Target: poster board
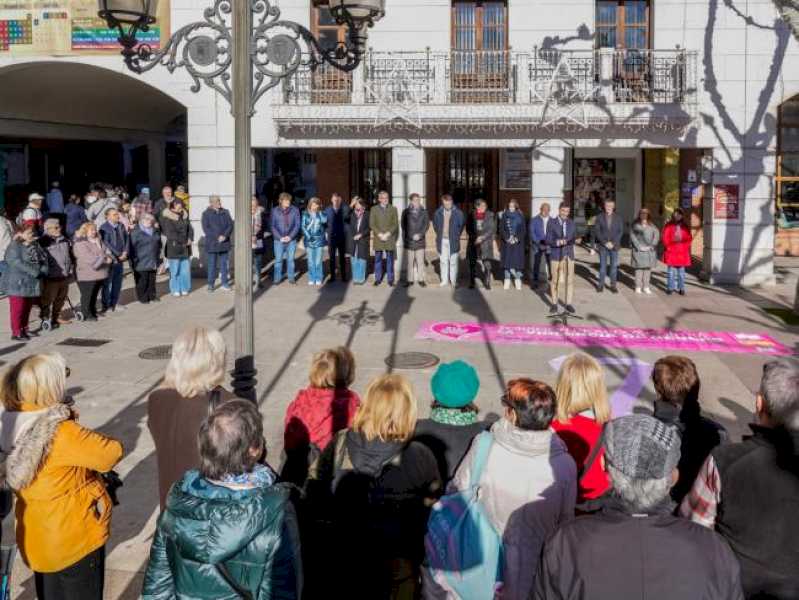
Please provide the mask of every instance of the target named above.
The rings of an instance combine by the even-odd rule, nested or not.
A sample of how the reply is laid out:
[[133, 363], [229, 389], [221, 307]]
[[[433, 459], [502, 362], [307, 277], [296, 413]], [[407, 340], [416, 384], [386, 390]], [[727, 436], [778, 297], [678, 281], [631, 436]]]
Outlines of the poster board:
[[713, 207], [713, 220], [738, 220], [740, 217], [740, 207], [739, 184], [717, 184], [714, 186]]
[[[97, 0], [0, 0], [0, 58], [35, 56], [54, 56], [106, 52], [118, 53], [120, 49], [115, 31], [108, 29], [104, 21], [97, 16], [98, 8]], [[157, 23], [146, 32], [140, 32], [137, 39], [157, 50], [166, 42], [170, 34], [170, 1], [163, 0], [159, 2]]]
[[530, 191], [532, 188], [532, 151], [525, 149], [512, 149], [504, 148], [500, 153], [500, 190], [509, 190]]
[[600, 210], [605, 200], [616, 198], [616, 159], [576, 159], [574, 169], [574, 194], [575, 216], [589, 218]]

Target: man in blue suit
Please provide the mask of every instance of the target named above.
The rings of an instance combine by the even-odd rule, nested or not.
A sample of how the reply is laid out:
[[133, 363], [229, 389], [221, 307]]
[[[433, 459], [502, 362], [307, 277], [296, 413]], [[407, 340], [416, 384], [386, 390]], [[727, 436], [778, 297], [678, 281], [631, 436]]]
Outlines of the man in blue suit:
[[602, 293], [609, 265], [610, 288], [612, 293], [618, 293], [617, 282], [619, 251], [624, 230], [623, 219], [615, 213], [616, 202], [610, 198], [604, 202], [604, 211], [596, 217], [595, 234], [600, 257], [597, 291]]
[[550, 214], [550, 205], [547, 203], [542, 203], [539, 214], [530, 220], [529, 229], [529, 238], [531, 242], [532, 281], [534, 285], [540, 283], [540, 273], [541, 259], [544, 258], [547, 277], [547, 281], [551, 280], [552, 276], [550, 257], [550, 250], [547, 240], [547, 225], [551, 219]]
[[550, 255], [552, 263], [552, 280], [550, 286], [551, 303], [550, 314], [557, 314], [559, 301], [559, 288], [562, 282], [565, 286], [565, 300], [564, 307], [567, 312], [572, 313], [576, 312], [572, 304], [574, 287], [574, 249], [576, 234], [576, 228], [574, 222], [569, 218], [570, 212], [570, 204], [561, 201], [558, 217], [549, 221], [547, 228], [547, 243], [550, 249]]
[[329, 282], [336, 281], [336, 262], [337, 255], [342, 281], [346, 281], [346, 237], [347, 227], [350, 217], [350, 210], [347, 205], [343, 204], [341, 194], [333, 193], [331, 197], [331, 204], [324, 211], [327, 222], [327, 237], [329, 256], [330, 277]]

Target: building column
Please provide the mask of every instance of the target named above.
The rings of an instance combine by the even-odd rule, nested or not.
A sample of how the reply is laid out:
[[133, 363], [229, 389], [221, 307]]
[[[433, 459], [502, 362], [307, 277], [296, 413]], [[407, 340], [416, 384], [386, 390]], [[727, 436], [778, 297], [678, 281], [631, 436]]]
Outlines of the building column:
[[161, 139], [154, 139], [152, 138], [147, 140], [149, 185], [153, 194], [159, 194], [162, 186], [166, 184], [166, 147], [165, 142]]
[[571, 149], [552, 145], [545, 144], [534, 148], [532, 155], [532, 197], [531, 206], [522, 208], [530, 211], [531, 216], [537, 214], [542, 203], [549, 203], [554, 214], [556, 214], [560, 203], [564, 200], [564, 191], [567, 187], [566, 182], [567, 175], [571, 174]]
[[[702, 178], [712, 180], [712, 188], [704, 199], [704, 232], [703, 273], [712, 284], [737, 284], [745, 286], [770, 285], [775, 283], [774, 264], [774, 205], [772, 188], [775, 156], [774, 150], [743, 148], [737, 150], [741, 157], [727, 165], [724, 153], [718, 152], [714, 153], [713, 171], [709, 178], [705, 172]], [[722, 193], [737, 190], [738, 200], [737, 215], [726, 214], [715, 198]]]
[[[400, 216], [408, 203], [408, 198], [411, 193], [417, 193], [421, 195], [426, 206], [427, 201], [426, 194], [426, 176], [425, 151], [421, 148], [410, 146], [401, 146], [392, 148], [392, 203], [397, 209]], [[405, 260], [402, 241], [402, 232], [400, 228], [396, 255], [397, 259], [396, 264], [397, 280], [404, 265]]]

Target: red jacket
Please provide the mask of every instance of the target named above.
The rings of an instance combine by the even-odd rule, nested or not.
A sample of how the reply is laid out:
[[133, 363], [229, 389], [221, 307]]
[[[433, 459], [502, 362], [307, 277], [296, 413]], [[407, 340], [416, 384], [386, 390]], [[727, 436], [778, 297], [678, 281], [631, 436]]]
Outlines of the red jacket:
[[[569, 453], [575, 461], [579, 474], [594, 447], [599, 440], [603, 428], [594, 419], [580, 415], [576, 415], [570, 419], [567, 424], [556, 420], [552, 422], [552, 427], [567, 446]], [[596, 499], [603, 495], [610, 487], [609, 478], [602, 465], [604, 450], [600, 451], [587, 473], [578, 483], [578, 504], [588, 499]]]
[[285, 450], [292, 450], [313, 444], [323, 451], [336, 432], [350, 427], [354, 416], [360, 404], [359, 396], [354, 392], [347, 389], [322, 389], [309, 387], [300, 391], [292, 403], [288, 406], [285, 418], [284, 445]]
[[[687, 267], [691, 265], [691, 249], [692, 235], [689, 227], [683, 223], [677, 224], [673, 222], [669, 222], [664, 228], [662, 236], [662, 240], [664, 247], [663, 261], [667, 266], [680, 267]], [[676, 228], [679, 227], [681, 232], [681, 240], [675, 241]]]

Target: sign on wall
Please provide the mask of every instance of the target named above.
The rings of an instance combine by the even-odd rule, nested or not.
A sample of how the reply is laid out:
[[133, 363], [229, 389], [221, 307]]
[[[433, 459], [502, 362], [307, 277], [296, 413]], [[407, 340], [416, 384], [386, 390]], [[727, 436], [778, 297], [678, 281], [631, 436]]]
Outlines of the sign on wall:
[[528, 150], [510, 149], [505, 148], [500, 154], [500, 189], [505, 190], [519, 190], [530, 191], [532, 187], [532, 151]]
[[739, 184], [715, 184], [714, 189], [713, 216], [714, 220], [736, 220], [740, 218]]
[[[88, 52], [109, 51], [119, 52], [116, 32], [107, 28], [105, 22], [97, 16], [98, 4], [96, 0], [0, 0], [0, 57], [59, 55]], [[157, 24], [151, 27], [149, 31], [139, 33], [138, 40], [157, 49], [169, 36], [169, 1], [162, 0], [159, 4]]]

